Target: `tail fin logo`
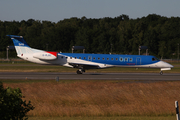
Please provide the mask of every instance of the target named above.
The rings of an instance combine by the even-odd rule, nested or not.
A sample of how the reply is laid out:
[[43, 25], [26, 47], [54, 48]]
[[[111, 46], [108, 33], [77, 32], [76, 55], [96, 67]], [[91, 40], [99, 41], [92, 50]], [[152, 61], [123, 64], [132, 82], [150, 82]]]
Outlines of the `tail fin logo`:
[[19, 46], [24, 46], [24, 43], [19, 43]]

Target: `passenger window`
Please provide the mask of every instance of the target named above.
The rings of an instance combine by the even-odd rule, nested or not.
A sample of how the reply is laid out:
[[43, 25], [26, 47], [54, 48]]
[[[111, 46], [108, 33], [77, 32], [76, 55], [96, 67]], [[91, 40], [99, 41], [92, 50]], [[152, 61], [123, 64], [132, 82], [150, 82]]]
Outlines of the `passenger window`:
[[78, 58], [81, 59], [81, 57]]
[[125, 58], [125, 61], [128, 62], [128, 58]]
[[93, 60], [97, 59], [95, 58], [94, 56]]
[[134, 59], [130, 58], [130, 62], [134, 61], [132, 60]]
[[109, 58], [106, 59], [109, 60]]
[[105, 58], [101, 58], [104, 60], [105, 60]]
[[114, 60], [114, 58], [111, 58], [111, 60]]
[[72, 57], [69, 58], [72, 59]]
[[83, 58], [86, 59], [86, 57]]
[[75, 59], [77, 58], [76, 56]]
[[123, 58], [121, 57], [120, 56], [120, 61], [123, 62]]
[[116, 58], [116, 62], [118, 59], [119, 58]]
[[100, 60], [100, 58], [97, 59]]

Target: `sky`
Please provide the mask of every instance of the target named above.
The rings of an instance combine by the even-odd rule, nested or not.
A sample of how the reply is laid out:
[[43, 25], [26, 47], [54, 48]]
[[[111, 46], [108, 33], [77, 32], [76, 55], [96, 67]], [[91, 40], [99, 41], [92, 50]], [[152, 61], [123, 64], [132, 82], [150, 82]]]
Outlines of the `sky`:
[[180, 17], [180, 0], [1, 0], [0, 3], [0, 20], [3, 21], [19, 21], [31, 19], [43, 21], [49, 21], [57, 23], [58, 21], [71, 18], [74, 17], [81, 18], [84, 16], [87, 18], [99, 18], [110, 17], [112, 18], [117, 17], [123, 14], [128, 15], [130, 19], [131, 18], [133, 19], [145, 17], [149, 15], [150, 14], [155, 14], [167, 17]]

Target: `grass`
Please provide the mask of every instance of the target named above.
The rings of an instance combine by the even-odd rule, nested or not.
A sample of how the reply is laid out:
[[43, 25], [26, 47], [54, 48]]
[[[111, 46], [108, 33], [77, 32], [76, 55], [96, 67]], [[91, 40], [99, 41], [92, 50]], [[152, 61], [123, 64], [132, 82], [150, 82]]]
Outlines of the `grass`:
[[153, 117], [143, 116], [129, 117], [121, 116], [119, 117], [29, 117], [29, 119], [27, 120], [174, 120], [177, 118], [174, 116], [170, 116], [162, 117], [164, 116]]
[[28, 115], [34, 117], [60, 117], [69, 119], [73, 118], [78, 119], [82, 117], [90, 117], [90, 119], [94, 117], [98, 119], [104, 118], [113, 118], [117, 119], [122, 118], [119, 116], [130, 116], [128, 117], [124, 117], [124, 120], [132, 118], [133, 119], [140, 118], [137, 116], [147, 116], [153, 119], [158, 118], [158, 116], [170, 117], [175, 116], [175, 110], [174, 103], [176, 100], [180, 100], [180, 81], [152, 82], [136, 82], [132, 81], [127, 83], [128, 82], [110, 81], [93, 81], [89, 80], [83, 81], [73, 81], [67, 80], [67, 82], [63, 82], [48, 81], [44, 82], [14, 83], [4, 83], [4, 87], [11, 86], [9, 87], [15, 88], [19, 87], [24, 95], [26, 100], [30, 100], [35, 108], [34, 110], [29, 112]]

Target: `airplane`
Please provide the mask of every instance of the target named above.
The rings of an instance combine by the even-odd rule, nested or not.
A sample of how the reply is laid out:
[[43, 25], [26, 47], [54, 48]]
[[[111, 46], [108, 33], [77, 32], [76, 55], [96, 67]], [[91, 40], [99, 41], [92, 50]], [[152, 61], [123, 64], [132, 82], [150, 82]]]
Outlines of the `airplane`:
[[84, 70], [92, 69], [96, 69], [114, 67], [123, 67], [142, 68], [160, 68], [160, 75], [162, 75], [164, 70], [172, 70], [170, 69], [174, 67], [170, 64], [160, 60], [154, 56], [148, 55], [131, 55], [111, 54], [97, 54], [77, 53], [61, 53], [57, 52], [47, 51], [31, 48], [26, 42], [22, 36], [12, 35], [6, 35], [11, 38], [14, 44], [17, 54], [18, 57], [31, 62], [40, 64], [51, 65], [57, 65], [69, 67], [79, 69], [75, 72], [78, 74], [82, 74], [86, 71]]

